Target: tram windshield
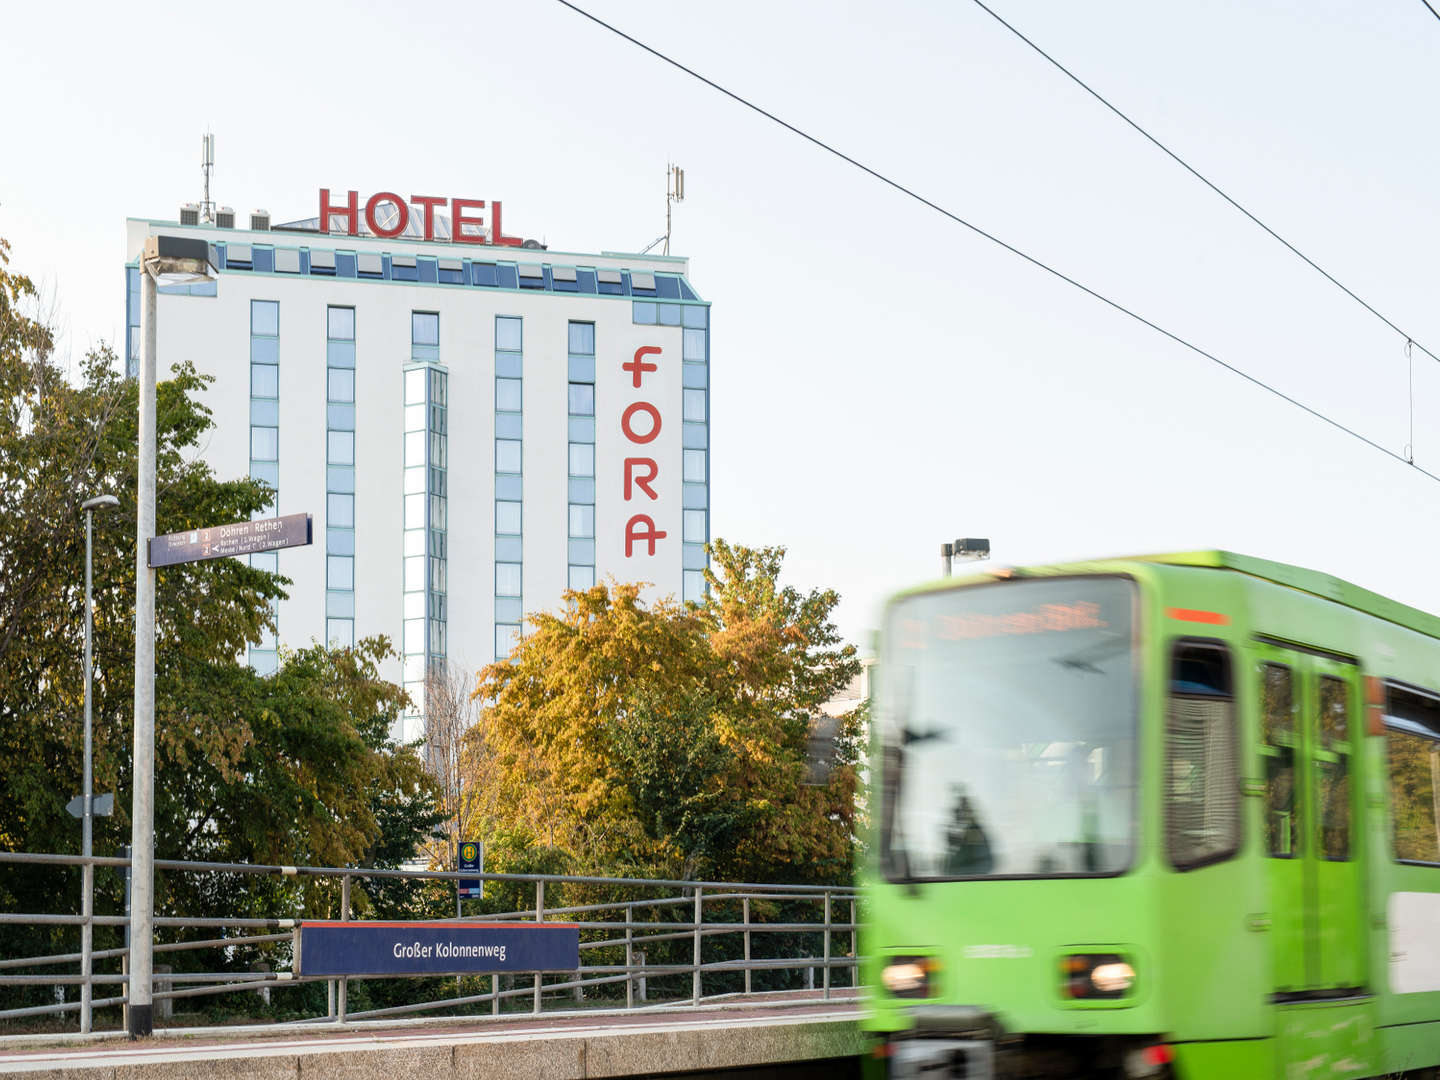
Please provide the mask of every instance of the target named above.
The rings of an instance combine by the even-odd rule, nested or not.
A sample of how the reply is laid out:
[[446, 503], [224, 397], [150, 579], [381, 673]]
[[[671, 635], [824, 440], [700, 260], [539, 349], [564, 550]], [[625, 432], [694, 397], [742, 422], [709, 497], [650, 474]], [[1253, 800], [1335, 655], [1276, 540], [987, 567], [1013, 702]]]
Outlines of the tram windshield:
[[1135, 844], [1138, 663], [1134, 627], [1135, 585], [1130, 579], [1099, 576], [1024, 580], [934, 592], [900, 600], [889, 611], [877, 684], [877, 719], [883, 740], [881, 850], [887, 877], [899, 880], [1118, 874], [1130, 865]]

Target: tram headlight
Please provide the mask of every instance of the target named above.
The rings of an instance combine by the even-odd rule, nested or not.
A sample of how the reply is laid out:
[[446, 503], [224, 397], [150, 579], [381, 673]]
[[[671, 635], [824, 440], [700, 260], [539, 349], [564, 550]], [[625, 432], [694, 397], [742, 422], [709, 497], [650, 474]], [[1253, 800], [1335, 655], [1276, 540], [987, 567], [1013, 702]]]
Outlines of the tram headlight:
[[881, 973], [881, 983], [890, 995], [903, 998], [923, 998], [931, 996], [933, 992], [932, 976], [938, 966], [931, 957], [894, 957], [889, 959]]
[[1122, 961], [1099, 964], [1090, 973], [1090, 980], [1097, 990], [1104, 993], [1123, 993], [1129, 990], [1134, 983], [1135, 973], [1130, 964]]
[[1066, 997], [1076, 1000], [1094, 1000], [1115, 999], [1125, 996], [1135, 984], [1136, 974], [1132, 965], [1122, 956], [1111, 953], [1066, 955], [1061, 961], [1062, 992]]

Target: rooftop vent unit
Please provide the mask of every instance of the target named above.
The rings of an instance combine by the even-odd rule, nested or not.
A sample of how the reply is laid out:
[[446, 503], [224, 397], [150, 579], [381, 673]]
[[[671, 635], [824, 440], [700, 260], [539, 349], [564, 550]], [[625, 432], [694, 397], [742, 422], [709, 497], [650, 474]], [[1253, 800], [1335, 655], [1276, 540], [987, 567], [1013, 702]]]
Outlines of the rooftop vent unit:
[[179, 213], [179, 223], [184, 226], [195, 226], [199, 224], [200, 208], [198, 204], [194, 203], [185, 203], [181, 205]]
[[525, 239], [521, 245], [523, 249], [536, 250], [547, 250], [547, 245], [539, 241], [532, 239]]
[[235, 210], [231, 207], [223, 206], [218, 208], [216, 215], [216, 224], [217, 228], [231, 229], [235, 228]]
[[271, 218], [268, 210], [256, 209], [250, 213], [250, 229], [256, 231], [268, 231], [270, 228], [270, 222]]

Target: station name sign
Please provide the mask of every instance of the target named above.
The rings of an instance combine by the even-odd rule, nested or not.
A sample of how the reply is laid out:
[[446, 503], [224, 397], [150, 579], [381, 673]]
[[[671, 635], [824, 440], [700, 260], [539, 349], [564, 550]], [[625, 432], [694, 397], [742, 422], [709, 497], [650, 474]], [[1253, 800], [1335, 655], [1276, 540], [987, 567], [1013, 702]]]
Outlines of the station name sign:
[[273, 518], [254, 520], [156, 536], [148, 542], [148, 566], [158, 568], [203, 560], [251, 554], [311, 544], [313, 530], [311, 516], [305, 512]]
[[569, 972], [579, 968], [579, 929], [576, 924], [534, 923], [308, 921], [301, 923], [294, 967], [298, 976], [364, 976], [450, 974], [485, 972]]
[[[488, 203], [484, 200], [444, 196], [413, 195], [407, 200], [397, 193], [386, 191], [374, 193], [362, 205], [358, 190], [349, 190], [342, 201], [337, 201], [335, 192], [322, 187], [319, 191], [319, 227], [321, 232], [342, 231], [351, 236], [359, 236], [362, 221], [369, 233], [382, 238], [397, 237], [406, 231], [413, 214], [420, 223], [424, 240], [444, 239], [435, 235], [436, 208], [450, 210], [450, 242], [515, 247], [522, 247], [522, 238], [503, 235], [501, 203], [497, 200]], [[395, 216], [389, 224], [381, 224], [381, 207], [393, 207]], [[337, 220], [344, 226], [340, 231], [335, 228]]]

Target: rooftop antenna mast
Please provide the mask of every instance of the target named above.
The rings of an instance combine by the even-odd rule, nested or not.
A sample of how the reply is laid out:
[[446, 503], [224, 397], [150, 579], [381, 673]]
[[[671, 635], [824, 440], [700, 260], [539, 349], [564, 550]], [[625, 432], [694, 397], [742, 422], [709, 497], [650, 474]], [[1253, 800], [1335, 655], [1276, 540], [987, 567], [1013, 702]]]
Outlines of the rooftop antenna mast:
[[210, 180], [214, 165], [214, 134], [208, 131], [202, 137], [202, 170], [204, 178], [204, 196], [201, 209], [201, 221], [214, 224], [215, 219], [215, 203], [211, 200], [210, 189]]
[[684, 201], [684, 170], [674, 165], [667, 165], [666, 228], [665, 233], [648, 244], [639, 254], [646, 254], [663, 241], [663, 254], [668, 255], [670, 246], [672, 215], [672, 207], [675, 202]]
[[670, 251], [671, 223], [671, 215], [672, 207], [675, 202], [683, 201], [684, 195], [684, 171], [679, 167], [672, 164], [667, 167], [667, 197], [666, 230], [663, 254], [669, 255]]

